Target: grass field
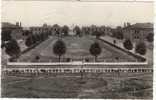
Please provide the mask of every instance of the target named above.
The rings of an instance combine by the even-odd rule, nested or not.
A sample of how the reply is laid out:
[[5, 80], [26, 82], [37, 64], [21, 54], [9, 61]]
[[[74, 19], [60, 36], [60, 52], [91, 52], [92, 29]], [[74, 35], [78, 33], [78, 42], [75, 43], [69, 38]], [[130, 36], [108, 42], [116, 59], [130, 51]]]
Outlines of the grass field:
[[136, 73], [136, 74], [127, 73], [123, 73], [118, 76], [116, 74], [108, 73], [99, 74], [101, 73], [97, 74], [84, 74], [82, 79], [81, 80], [80, 74], [73, 74], [69, 75], [65, 74], [49, 75], [29, 76], [17, 76], [19, 75], [13, 76], [5, 76], [2, 80], [2, 97], [26, 98], [108, 98], [115, 99], [119, 98], [126, 99], [133, 99], [131, 98], [140, 99], [151, 99], [152, 97], [152, 74], [150, 73], [146, 73], [140, 74]]
[[[87, 58], [91, 60], [89, 61], [94, 61], [94, 58], [89, 52], [90, 45], [96, 41], [99, 42], [100, 45], [102, 49], [102, 53], [98, 56], [98, 61], [106, 61], [110, 62], [112, 61], [116, 61], [115, 59], [116, 57], [120, 58], [117, 60], [122, 61], [136, 61], [137, 59], [132, 56], [129, 55], [124, 52], [113, 47], [99, 40], [98, 40], [91, 36], [76, 37], [72, 37], [70, 36], [68, 37], [64, 37], [62, 38], [66, 45], [67, 49], [67, 50], [66, 54], [61, 57], [64, 58], [71, 58], [75, 60], [81, 60], [83, 58]], [[35, 61], [35, 57], [38, 56], [40, 56], [40, 62], [47, 62], [51, 61], [53, 62], [58, 61], [58, 57], [54, 54], [53, 53], [53, 44], [57, 41], [57, 37], [51, 37], [33, 49], [26, 53], [22, 55], [19, 59], [20, 61], [25, 62], [31, 62]]]

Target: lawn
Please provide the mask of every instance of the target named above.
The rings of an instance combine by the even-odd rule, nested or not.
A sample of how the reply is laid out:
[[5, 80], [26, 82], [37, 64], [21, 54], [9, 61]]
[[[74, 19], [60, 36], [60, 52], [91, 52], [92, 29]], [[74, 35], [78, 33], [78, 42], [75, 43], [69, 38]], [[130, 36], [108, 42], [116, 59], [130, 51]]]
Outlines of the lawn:
[[[62, 60], [64, 58], [70, 58], [74, 60], [82, 60], [82, 58], [86, 58], [90, 60], [88, 61], [94, 61], [94, 57], [91, 55], [89, 51], [90, 45], [96, 41], [99, 42], [100, 46], [101, 46], [102, 50], [101, 54], [98, 57], [98, 61], [104, 61], [109, 62], [116, 61], [116, 59], [114, 58], [118, 58], [117, 62], [118, 61], [134, 61], [138, 60], [134, 57], [129, 55], [122, 51], [107, 44], [102, 41], [98, 40], [91, 36], [76, 37], [70, 36], [66, 36], [68, 37], [64, 37], [61, 39], [65, 42], [67, 49], [66, 54], [62, 56]], [[36, 62], [35, 57], [38, 56], [40, 57], [40, 62], [47, 62], [51, 61], [54, 62], [58, 61], [58, 57], [53, 53], [53, 46], [55, 42], [56, 42], [58, 38], [56, 37], [51, 37], [33, 49], [26, 53], [22, 55], [19, 59], [19, 61], [26, 62]]]
[[[134, 75], [129, 73], [129, 77], [125, 75], [127, 75], [127, 73], [120, 74], [119, 78], [114, 74], [104, 73], [100, 73], [102, 74], [84, 74], [83, 78], [81, 79], [80, 75], [76, 74], [68, 75], [60, 74], [47, 76], [47, 75], [36, 76], [32, 77], [33, 76], [24, 78], [23, 76], [10, 77], [10, 79], [8, 75], [6, 78], [2, 79], [2, 85], [3, 83], [2, 90], [2, 97], [6, 97], [25, 98], [111, 98], [111, 99], [115, 98], [130, 99], [134, 98], [139, 99], [151, 99], [152, 97], [152, 75], [151, 73], [147, 73], [143, 75]], [[25, 80], [22, 80], [16, 81], [20, 78], [18, 77], [21, 77]], [[13, 81], [8, 81], [8, 80], [12, 80]]]

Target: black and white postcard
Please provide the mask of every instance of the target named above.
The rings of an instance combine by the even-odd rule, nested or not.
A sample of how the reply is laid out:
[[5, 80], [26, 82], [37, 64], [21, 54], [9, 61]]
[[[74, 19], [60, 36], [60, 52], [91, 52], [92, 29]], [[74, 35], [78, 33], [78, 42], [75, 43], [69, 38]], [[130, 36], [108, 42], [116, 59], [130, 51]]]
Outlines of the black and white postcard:
[[3, 0], [1, 10], [1, 98], [30, 98], [73, 99], [148, 99], [153, 100], [153, 71], [154, 29], [154, 1], [127, 1], [117, 1], [119, 0], [112, 1], [100, 0], [102, 1], [90, 0], [55, 0]]

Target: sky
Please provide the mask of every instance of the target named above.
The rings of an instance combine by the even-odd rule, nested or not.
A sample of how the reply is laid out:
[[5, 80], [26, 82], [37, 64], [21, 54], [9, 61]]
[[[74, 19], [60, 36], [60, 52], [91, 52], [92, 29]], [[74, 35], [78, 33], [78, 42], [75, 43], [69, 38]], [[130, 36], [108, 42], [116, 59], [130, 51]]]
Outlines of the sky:
[[154, 8], [153, 10], [154, 5], [152, 2], [148, 3], [138, 2], [90, 2], [69, 2], [49, 1], [3, 1], [2, 4], [2, 22], [7, 22], [16, 23], [17, 21], [21, 21], [23, 26], [27, 27], [32, 26], [39, 26], [44, 24], [45, 22], [49, 25], [57, 24], [62, 25], [81, 25], [79, 26], [88, 25], [93, 25], [91, 24], [97, 25], [116, 26], [123, 25], [125, 21], [126, 22], [130, 22], [131, 24], [138, 23], [149, 22], [153, 22], [154, 16]]

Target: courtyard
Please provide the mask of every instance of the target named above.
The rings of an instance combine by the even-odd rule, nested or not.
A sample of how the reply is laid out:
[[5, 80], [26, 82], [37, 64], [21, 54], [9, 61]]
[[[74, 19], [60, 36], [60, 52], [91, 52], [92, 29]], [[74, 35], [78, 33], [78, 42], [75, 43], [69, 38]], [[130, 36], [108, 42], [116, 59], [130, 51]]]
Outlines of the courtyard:
[[[92, 36], [85, 36], [81, 37], [71, 36], [67, 36], [62, 38], [62, 40], [65, 42], [67, 50], [66, 51], [65, 56], [64, 54], [61, 58], [61, 61], [65, 61], [63, 60], [68, 58], [73, 60], [71, 61], [81, 61], [87, 58], [88, 59], [92, 62], [94, 61], [94, 57], [90, 54], [89, 49], [91, 44], [95, 42], [95, 41], [99, 43], [101, 48], [102, 48], [102, 52], [101, 53], [98, 57], [98, 61], [101, 62], [112, 62], [116, 61], [125, 62], [136, 62], [137, 60], [138, 59], [133, 56], [129, 55], [126, 53], [100, 40], [99, 40]], [[53, 53], [53, 47], [54, 43], [58, 40], [58, 37], [54, 36], [52, 36], [40, 44], [38, 46], [27, 52], [22, 55], [21, 56], [19, 59], [20, 62], [36, 62], [35, 57], [38, 56], [40, 57], [39, 62], [56, 62], [58, 61], [58, 57]]]

